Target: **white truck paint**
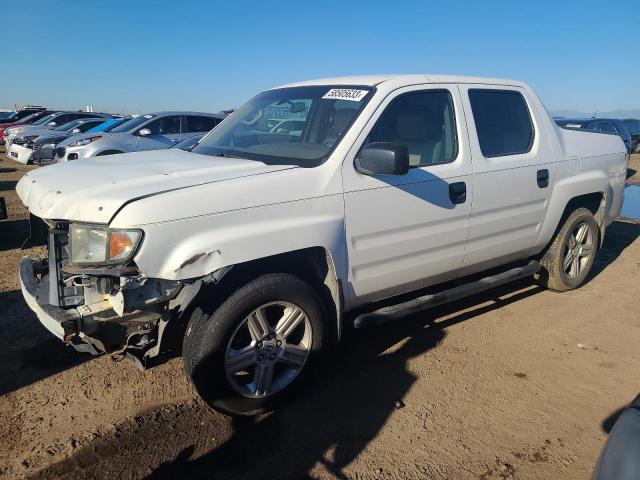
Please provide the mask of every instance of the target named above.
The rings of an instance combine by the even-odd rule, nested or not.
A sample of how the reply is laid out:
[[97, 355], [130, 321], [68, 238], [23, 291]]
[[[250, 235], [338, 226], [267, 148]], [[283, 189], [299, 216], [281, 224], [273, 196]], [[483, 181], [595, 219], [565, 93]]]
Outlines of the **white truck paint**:
[[[177, 294], [201, 279], [210, 279], [240, 265], [308, 249], [321, 249], [326, 253], [327, 273], [323, 281], [331, 290], [337, 322], [352, 308], [540, 254], [552, 240], [571, 201], [582, 198], [599, 199], [593, 211], [602, 235], [620, 209], [628, 159], [623, 142], [616, 136], [562, 129], [553, 122], [540, 100], [527, 85], [518, 81], [446, 76], [408, 75], [337, 78], [286, 85], [273, 90], [312, 87], [370, 89], [370, 96], [323, 162], [312, 167], [287, 163], [269, 164], [253, 159], [215, 157], [173, 149], [121, 155], [56, 165], [28, 173], [17, 185], [18, 194], [33, 215], [44, 219], [51, 225], [73, 222], [103, 225], [113, 229], [140, 229], [144, 236], [132, 259], [138, 284], [150, 279], [162, 281], [174, 302], [189, 301]], [[458, 152], [452, 162], [410, 168], [405, 175], [365, 175], [354, 164], [377, 122], [395, 100], [409, 93], [443, 91], [452, 99]], [[487, 158], [482, 153], [468, 91], [493, 90], [520, 93], [525, 99], [534, 133], [528, 152]], [[109, 301], [100, 308], [123, 312], [122, 295], [90, 294]], [[466, 201], [452, 204], [449, 184], [465, 183]], [[74, 332], [62, 336], [70, 343], [86, 342], [90, 334]], [[87, 318], [97, 311], [78, 306], [73, 318]], [[536, 182], [536, 173], [548, 170], [548, 186], [540, 187]], [[128, 314], [125, 301], [123, 319], [146, 312], [138, 303]], [[37, 309], [31, 299], [29, 303], [50, 329], [50, 313]], [[152, 319], [154, 337], [162, 337], [162, 319]], [[224, 121], [218, 131], [243, 114], [241, 108]], [[109, 350], [100, 341], [91, 343], [96, 351]], [[116, 284], [124, 273], [112, 273]], [[29, 278], [23, 290], [29, 299]], [[86, 274], [90, 284], [96, 270]], [[144, 358], [157, 354], [155, 346]], [[94, 287], [84, 287], [86, 297]], [[147, 304], [157, 304], [152, 295]]]

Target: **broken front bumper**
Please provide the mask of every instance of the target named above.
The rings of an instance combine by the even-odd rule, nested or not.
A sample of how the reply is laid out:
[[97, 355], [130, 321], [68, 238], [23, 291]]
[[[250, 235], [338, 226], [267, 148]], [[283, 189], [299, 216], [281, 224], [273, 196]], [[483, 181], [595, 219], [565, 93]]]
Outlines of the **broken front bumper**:
[[[140, 286], [128, 284], [139, 282], [134, 279], [124, 281], [120, 277], [120, 287], [116, 295], [99, 295], [97, 301], [95, 290], [92, 286], [86, 285], [83, 292], [77, 292], [82, 300], [74, 306], [64, 308], [53, 303], [52, 298], [58, 299], [58, 272], [52, 272], [51, 267], [56, 263], [49, 257], [44, 256], [35, 258], [23, 257], [19, 273], [22, 292], [26, 302], [36, 315], [43, 326], [54, 335], [77, 350], [94, 354], [107, 353], [122, 355], [134, 361], [139, 368], [145, 368], [148, 358], [158, 355], [159, 351], [158, 346], [162, 330], [160, 326], [166, 324], [169, 318], [168, 303], [180, 289], [179, 282], [170, 282], [169, 288], [159, 280], [145, 279]], [[86, 280], [109, 277], [102, 273], [97, 277], [80, 273], [74, 277], [82, 277]]]
[[66, 310], [40, 301], [41, 298], [47, 298], [47, 294], [48, 285], [40, 282], [36, 276], [36, 271], [40, 272], [46, 268], [47, 258], [45, 257], [32, 258], [28, 257], [23, 257], [20, 264], [19, 274], [22, 293], [27, 304], [36, 315], [44, 327], [57, 337], [66, 342], [70, 342], [71, 338], [76, 332], [76, 323], [80, 318], [79, 313], [74, 309]]

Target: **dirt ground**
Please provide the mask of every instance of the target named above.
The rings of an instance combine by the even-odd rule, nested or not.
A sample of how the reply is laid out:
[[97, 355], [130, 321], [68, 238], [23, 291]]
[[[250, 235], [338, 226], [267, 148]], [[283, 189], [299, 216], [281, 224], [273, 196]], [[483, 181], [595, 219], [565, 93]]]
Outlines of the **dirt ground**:
[[[65, 348], [41, 326], [22, 300], [17, 276], [18, 260], [42, 247], [19, 250], [27, 229], [26, 212], [13, 192], [17, 180], [31, 168], [0, 160], [0, 195], [7, 198], [10, 220], [0, 222], [0, 478], [198, 478], [239, 479], [298, 478], [397, 479], [447, 478], [492, 479], [588, 478], [617, 413], [640, 391], [640, 314], [640, 223], [617, 221], [610, 227], [590, 281], [580, 290], [559, 294], [543, 290], [528, 280], [378, 329], [348, 332], [312, 386], [284, 410], [254, 419], [232, 419], [209, 411], [197, 397], [184, 376], [179, 358], [140, 374], [129, 362], [115, 363], [107, 356], [96, 358]], [[629, 173], [640, 171], [640, 155], [634, 156]], [[406, 405], [402, 408], [393, 407], [398, 398]], [[640, 183], [640, 172], [629, 179]]]

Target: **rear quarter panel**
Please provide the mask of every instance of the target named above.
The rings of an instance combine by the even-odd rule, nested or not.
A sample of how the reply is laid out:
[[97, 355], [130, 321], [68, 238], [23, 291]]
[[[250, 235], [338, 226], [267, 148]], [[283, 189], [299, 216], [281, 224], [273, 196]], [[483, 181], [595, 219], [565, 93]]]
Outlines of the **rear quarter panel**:
[[619, 136], [560, 128], [554, 124], [552, 134], [553, 142], [559, 159], [556, 172], [556, 180], [547, 215], [539, 236], [537, 246], [539, 251], [550, 241], [560, 221], [565, 208], [572, 198], [591, 193], [603, 193], [605, 200], [605, 226], [612, 222], [619, 213], [621, 207], [628, 160], [624, 144]]

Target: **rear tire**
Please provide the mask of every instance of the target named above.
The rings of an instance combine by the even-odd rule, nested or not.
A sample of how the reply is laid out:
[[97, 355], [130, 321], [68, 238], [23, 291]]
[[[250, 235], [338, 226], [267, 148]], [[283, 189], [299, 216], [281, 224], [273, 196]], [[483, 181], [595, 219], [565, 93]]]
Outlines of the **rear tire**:
[[183, 358], [185, 370], [196, 390], [209, 406], [223, 413], [233, 415], [255, 415], [275, 409], [285, 401], [286, 397], [308, 377], [326, 344], [327, 333], [325, 312], [318, 294], [306, 283], [293, 275], [280, 273], [263, 275], [239, 288], [217, 306], [207, 301], [195, 308], [189, 320], [183, 343]]
[[544, 270], [540, 278], [542, 284], [555, 291], [565, 291], [577, 288], [583, 284], [591, 269], [597, 252], [599, 237], [599, 228], [592, 212], [585, 208], [578, 208], [569, 215], [543, 256], [540, 262]]

